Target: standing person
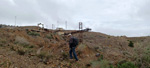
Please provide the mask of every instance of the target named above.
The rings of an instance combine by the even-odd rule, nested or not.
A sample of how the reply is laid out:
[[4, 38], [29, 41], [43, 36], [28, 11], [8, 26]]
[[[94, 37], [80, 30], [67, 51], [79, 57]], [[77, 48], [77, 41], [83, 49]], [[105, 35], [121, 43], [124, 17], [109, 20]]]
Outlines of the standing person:
[[78, 44], [78, 39], [74, 37], [70, 34], [69, 33], [70, 41], [69, 39], [69, 44], [70, 52], [69, 50], [70, 59], [73, 59], [72, 52], [74, 56], [74, 57], [76, 60], [77, 61], [78, 61], [77, 54], [76, 55], [75, 49]]

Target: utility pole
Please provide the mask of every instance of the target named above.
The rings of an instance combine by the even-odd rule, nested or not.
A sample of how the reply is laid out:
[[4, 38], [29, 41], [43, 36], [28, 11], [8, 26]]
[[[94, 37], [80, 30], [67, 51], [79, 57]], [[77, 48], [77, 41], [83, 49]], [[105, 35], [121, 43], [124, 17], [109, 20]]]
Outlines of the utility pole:
[[54, 29], [54, 24], [52, 24], [52, 29]]
[[66, 26], [66, 31], [67, 29], [67, 21], [65, 22]]
[[57, 28], [60, 28], [58, 27], [59, 25], [59, 21], [57, 21]]
[[16, 26], [16, 20], [17, 16], [15, 16], [15, 28]]

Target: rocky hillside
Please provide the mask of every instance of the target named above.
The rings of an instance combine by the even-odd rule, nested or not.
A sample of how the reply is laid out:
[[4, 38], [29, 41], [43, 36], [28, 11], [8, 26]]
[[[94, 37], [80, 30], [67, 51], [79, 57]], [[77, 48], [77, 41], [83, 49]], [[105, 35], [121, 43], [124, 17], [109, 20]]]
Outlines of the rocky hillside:
[[[25, 27], [5, 28], [0, 28], [0, 67], [3, 68], [146, 68], [150, 67], [150, 56], [149, 58], [150, 52], [150, 37], [138, 37], [130, 38], [122, 36], [120, 36], [116, 37], [94, 32], [84, 32], [83, 35], [83, 42], [79, 43], [76, 50], [79, 60], [80, 61], [70, 60], [69, 57], [69, 47], [68, 42], [67, 44], [68, 39], [66, 36], [60, 35], [54, 30], [39, 30], [39, 27], [35, 27], [31, 26], [33, 27]], [[76, 33], [78, 34], [74, 34], [75, 37], [79, 38], [80, 33]], [[70, 31], [66, 31], [64, 32], [68, 32]]]

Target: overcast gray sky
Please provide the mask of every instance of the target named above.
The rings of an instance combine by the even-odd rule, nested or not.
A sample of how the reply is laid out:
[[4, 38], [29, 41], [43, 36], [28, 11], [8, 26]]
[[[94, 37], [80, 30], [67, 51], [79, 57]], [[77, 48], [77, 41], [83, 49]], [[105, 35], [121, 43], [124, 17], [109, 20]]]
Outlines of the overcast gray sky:
[[92, 28], [93, 31], [100, 32], [111, 35], [120, 36], [120, 35], [133, 36], [145, 36], [150, 35], [150, 9], [150, 0], [0, 0], [0, 24], [16, 25], [15, 24], [15, 16], [17, 16], [17, 25], [22, 26], [36, 25], [40, 22], [45, 24], [46, 27], [51, 28], [53, 27], [50, 25], [54, 24], [56, 28], [56, 26], [65, 28], [65, 21], [69, 22], [68, 23], [68, 29], [78, 29], [78, 22], [82, 21], [84, 25], [82, 26], [85, 28], [90, 27], [88, 28]]

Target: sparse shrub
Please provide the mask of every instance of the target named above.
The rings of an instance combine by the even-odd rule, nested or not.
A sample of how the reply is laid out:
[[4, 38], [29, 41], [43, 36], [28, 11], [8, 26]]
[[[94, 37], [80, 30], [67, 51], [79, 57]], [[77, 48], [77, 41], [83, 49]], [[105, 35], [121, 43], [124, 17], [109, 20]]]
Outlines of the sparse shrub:
[[7, 61], [4, 61], [0, 62], [0, 68], [10, 68], [11, 62]]
[[17, 36], [15, 39], [14, 45], [15, 44], [29, 44], [29, 42], [23, 37]]
[[82, 51], [78, 50], [77, 53], [77, 55], [81, 55], [82, 53]]
[[131, 62], [124, 62], [126, 63], [119, 64], [118, 63], [117, 68], [137, 68], [136, 65], [135, 65]]
[[44, 64], [48, 64], [46, 63], [48, 62], [50, 57], [53, 57], [45, 52], [41, 52], [41, 53], [36, 56], [41, 59], [41, 63], [42, 61]]
[[99, 47], [94, 47], [94, 50], [98, 52], [99, 50], [98, 51]]
[[86, 44], [79, 44], [78, 46], [78, 50], [82, 50], [81, 51], [85, 49], [87, 46]]
[[42, 59], [47, 58], [45, 59], [50, 59], [48, 58], [53, 57], [45, 52], [41, 52], [41, 53], [36, 56]]
[[34, 48], [34, 46], [33, 45], [29, 45], [29, 46], [26, 47], [28, 48]]
[[108, 61], [104, 60], [103, 59], [100, 63], [100, 68], [111, 68], [113, 66], [111, 65], [110, 65]]
[[0, 63], [0, 67], [7, 67], [6, 64], [7, 66], [7, 62], [5, 61]]
[[0, 43], [0, 47], [4, 46], [2, 45], [4, 44]]
[[20, 55], [24, 55], [26, 52], [23, 50], [19, 49], [18, 51], [17, 49], [17, 53]]
[[134, 43], [131, 41], [130, 40], [128, 46], [130, 47], [134, 47]]
[[0, 42], [0, 46], [3, 46], [1, 47], [5, 46], [6, 42], [7, 43], [6, 39], [2, 39], [1, 37]]
[[33, 45], [25, 44], [19, 44], [25, 48], [34, 48], [34, 46]]
[[70, 68], [71, 68], [72, 64], [73, 63], [69, 63]]
[[47, 36], [48, 39], [52, 39], [52, 37], [51, 36]]
[[62, 40], [64, 40], [64, 36], [63, 38], [62, 35], [59, 35], [59, 38]]
[[25, 48], [34, 48], [34, 46], [33, 45], [29, 45], [31, 44], [23, 37], [17, 36], [15, 40], [14, 44], [17, 44]]
[[64, 52], [62, 54], [63, 59], [65, 60], [69, 59], [66, 57], [68, 57], [68, 53]]
[[77, 64], [76, 62], [76, 66], [79, 67], [82, 65], [78, 63]]
[[150, 66], [150, 55], [149, 50], [144, 49], [146, 50], [145, 51], [142, 55], [141, 57], [137, 57], [136, 64], [138, 67], [142, 67], [140, 66], [147, 68], [149, 68]]
[[90, 63], [92, 67], [93, 68], [113, 68], [113, 66], [109, 64], [109, 62], [105, 60], [100, 60], [102, 61], [93, 61]]
[[86, 67], [90, 67], [92, 65], [90, 64], [86, 64]]
[[53, 39], [52, 34], [49, 35], [45, 36], [49, 39]]
[[30, 30], [28, 29], [24, 29], [28, 32]]
[[42, 52], [36, 56], [40, 58], [43, 59], [46, 55], [46, 53], [45, 52]]
[[16, 51], [14, 47], [12, 46], [10, 49], [10, 50], [15, 51]]
[[104, 60], [103, 59], [103, 55], [100, 55], [99, 59], [98, 57], [98, 61]]
[[110, 68], [114, 68], [115, 67], [111, 64], [110, 63]]
[[134, 60], [135, 64], [139, 67], [137, 68], [150, 68], [150, 45], [149, 47], [150, 42], [149, 44], [150, 41], [148, 40], [145, 42], [136, 43], [136, 46], [134, 51], [135, 51], [134, 57], [135, 61]]
[[18, 42], [14, 42], [14, 44], [18, 44]]
[[141, 40], [142, 43], [144, 40]]
[[35, 36], [40, 36], [40, 34], [36, 32], [27, 32], [28, 35]]
[[149, 54], [145, 54], [144, 56], [143, 54], [142, 61], [145, 65], [146, 65], [150, 67], [150, 55]]
[[6, 40], [2, 40], [1, 43], [6, 44]]
[[32, 45], [30, 45], [29, 48], [34, 48], [34, 46]]

